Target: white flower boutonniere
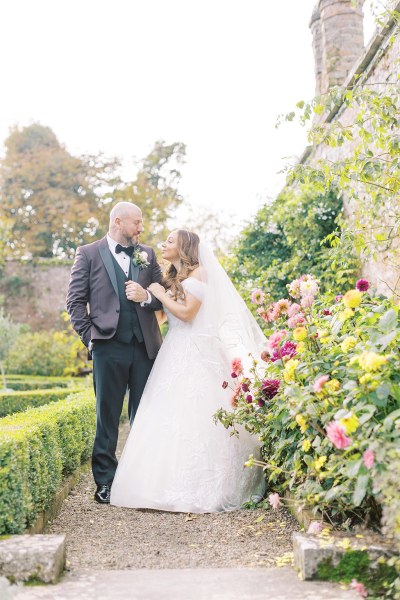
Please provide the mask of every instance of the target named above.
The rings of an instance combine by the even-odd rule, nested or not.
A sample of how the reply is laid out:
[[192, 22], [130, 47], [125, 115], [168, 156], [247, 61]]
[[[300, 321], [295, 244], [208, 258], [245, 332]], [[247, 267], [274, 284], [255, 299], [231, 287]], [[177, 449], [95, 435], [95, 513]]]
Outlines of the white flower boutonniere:
[[134, 266], [139, 267], [140, 270], [143, 270], [147, 268], [150, 264], [148, 260], [148, 253], [137, 248], [134, 252], [132, 256], [132, 262]]

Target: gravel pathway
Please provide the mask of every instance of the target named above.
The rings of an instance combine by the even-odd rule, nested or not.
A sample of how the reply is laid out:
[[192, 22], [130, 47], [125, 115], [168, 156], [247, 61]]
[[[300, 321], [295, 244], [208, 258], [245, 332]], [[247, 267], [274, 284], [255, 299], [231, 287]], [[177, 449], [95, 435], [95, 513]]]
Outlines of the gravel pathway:
[[[48, 533], [65, 533], [67, 537], [67, 566], [69, 570], [88, 569], [124, 569], [147, 568], [151, 569], [233, 567], [271, 567], [286, 562], [292, 549], [291, 536], [293, 531], [298, 530], [298, 524], [283, 508], [276, 511], [259, 509], [201, 515], [189, 515], [148, 510], [136, 510], [96, 504], [93, 498], [94, 486], [90, 470], [81, 479], [77, 486], [66, 499], [58, 516], [48, 527]], [[128, 433], [128, 423], [121, 426], [119, 453]]]

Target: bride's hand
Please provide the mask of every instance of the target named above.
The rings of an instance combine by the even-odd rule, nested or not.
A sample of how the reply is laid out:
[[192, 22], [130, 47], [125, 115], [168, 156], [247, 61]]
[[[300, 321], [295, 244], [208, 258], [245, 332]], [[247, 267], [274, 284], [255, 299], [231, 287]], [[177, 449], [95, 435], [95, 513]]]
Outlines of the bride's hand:
[[164, 287], [158, 283], [154, 282], [147, 288], [149, 292], [151, 292], [156, 298], [160, 300], [165, 294], [166, 293]]

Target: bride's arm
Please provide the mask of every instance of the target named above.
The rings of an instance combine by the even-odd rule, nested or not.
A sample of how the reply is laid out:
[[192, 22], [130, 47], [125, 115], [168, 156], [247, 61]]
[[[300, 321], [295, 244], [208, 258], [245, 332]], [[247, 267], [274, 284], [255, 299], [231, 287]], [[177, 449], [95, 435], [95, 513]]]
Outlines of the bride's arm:
[[162, 302], [163, 306], [167, 308], [173, 315], [183, 321], [188, 322], [193, 320], [201, 306], [201, 301], [190, 294], [186, 295], [185, 299], [183, 303], [178, 303], [168, 295], [160, 284], [156, 283], [153, 283], [147, 288], [156, 298]]

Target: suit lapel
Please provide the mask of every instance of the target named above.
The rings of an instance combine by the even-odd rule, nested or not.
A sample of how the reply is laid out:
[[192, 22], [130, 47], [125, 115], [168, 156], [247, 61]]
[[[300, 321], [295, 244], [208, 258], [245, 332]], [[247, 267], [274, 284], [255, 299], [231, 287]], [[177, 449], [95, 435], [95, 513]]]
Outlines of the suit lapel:
[[[140, 273], [140, 269], [139, 267], [134, 265], [132, 261], [131, 266], [131, 275], [132, 281], [137, 282], [138, 282], [139, 277]], [[143, 250], [141, 246], [138, 243], [137, 245], [137, 249], [140, 251], [142, 251]]]
[[110, 279], [113, 287], [116, 294], [119, 295], [116, 275], [114, 265], [112, 260], [112, 256], [107, 244], [106, 246], [102, 245], [99, 249], [100, 254]]
[[132, 262], [131, 264], [131, 277], [132, 281], [137, 282], [138, 282], [139, 274], [140, 270], [138, 266], [135, 266]]

